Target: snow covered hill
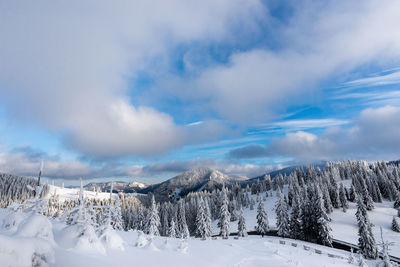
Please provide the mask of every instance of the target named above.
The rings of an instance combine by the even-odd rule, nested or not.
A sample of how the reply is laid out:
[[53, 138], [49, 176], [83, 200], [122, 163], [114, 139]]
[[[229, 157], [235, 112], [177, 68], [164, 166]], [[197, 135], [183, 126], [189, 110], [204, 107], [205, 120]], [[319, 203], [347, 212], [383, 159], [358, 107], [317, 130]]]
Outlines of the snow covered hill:
[[[57, 195], [59, 199], [61, 202], [67, 200], [74, 200], [78, 199], [79, 193], [80, 188], [64, 188], [52, 185], [49, 185], [49, 192], [46, 196], [47, 199], [53, 196], [53, 195]], [[104, 192], [98, 192], [86, 190], [83, 190], [83, 197], [86, 198], [92, 198], [101, 200], [102, 199], [109, 199], [110, 197], [110, 193]], [[112, 194], [113, 198], [117, 198], [117, 194], [114, 193]]]
[[176, 198], [181, 196], [185, 196], [188, 192], [194, 192], [203, 190], [207, 190], [211, 191], [217, 187], [221, 188], [223, 184], [227, 184], [233, 181], [230, 177], [218, 171], [207, 168], [197, 168], [185, 172], [166, 181], [158, 184], [152, 185], [148, 187], [141, 191], [145, 193], [149, 192], [153, 192], [157, 197], [161, 199], [172, 198]]
[[128, 193], [137, 192], [138, 190], [142, 190], [148, 186], [148, 184], [141, 183], [139, 182], [134, 181], [129, 183], [125, 182], [114, 182], [94, 183], [90, 183], [84, 186], [84, 188], [90, 191], [94, 191], [109, 192], [109, 191], [111, 187], [111, 183], [113, 186], [113, 190], [119, 192], [123, 192]]
[[[226, 240], [221, 239], [204, 241], [194, 238], [184, 241], [174, 238], [155, 237], [153, 243], [138, 247], [138, 239], [148, 238], [148, 236], [138, 237], [138, 231], [117, 231], [118, 236], [122, 237], [123, 249], [97, 249], [92, 242], [81, 244], [78, 250], [74, 245], [75, 234], [72, 226], [68, 226], [64, 223], [50, 218], [50, 225], [46, 224], [45, 218], [35, 215], [38, 219], [25, 233], [23, 238], [20, 234], [20, 226], [13, 231], [0, 229], [0, 266], [30, 266], [32, 259], [32, 253], [44, 253], [50, 262], [50, 266], [59, 267], [82, 266], [88, 267], [129, 266], [196, 266], [200, 267], [209, 266], [311, 266], [355, 266], [346, 263], [350, 253], [305, 242], [286, 239], [285, 245], [281, 243], [279, 238], [253, 236], [237, 240], [233, 238]], [[55, 245], [45, 241], [44, 237], [36, 234], [36, 229], [47, 229], [50, 239], [54, 239]], [[0, 209], [0, 222], [7, 216], [6, 210]]]
[[[369, 218], [374, 225], [373, 230], [374, 235], [377, 242], [380, 243], [380, 227], [382, 227], [383, 236], [386, 241], [393, 242], [390, 253], [392, 256], [400, 257], [400, 233], [394, 232], [391, 228], [391, 224], [393, 216], [397, 215], [397, 210], [393, 208], [393, 201], [383, 201], [383, 203], [375, 203], [375, 207], [372, 211], [368, 211]], [[349, 209], [345, 212], [340, 209], [334, 209], [333, 213], [329, 215], [333, 221], [329, 222], [332, 229], [333, 238], [339, 240], [345, 241], [354, 244], [358, 244], [358, 228], [355, 213], [357, 209], [356, 203], [349, 202]], [[264, 202], [264, 207], [268, 215], [270, 227], [276, 227], [276, 222], [275, 205], [278, 199], [276, 196], [276, 191], [270, 190], [268, 192], [268, 196]], [[243, 212], [246, 219], [246, 223], [248, 230], [254, 230], [256, 225], [256, 215], [257, 213], [256, 208], [254, 210], [246, 209]], [[235, 232], [237, 228], [237, 221], [233, 222], [230, 222], [230, 228], [232, 232]], [[217, 220], [213, 224], [214, 234], [218, 234]], [[286, 184], [284, 187], [283, 193], [287, 195], [288, 188]], [[350, 185], [351, 181], [349, 180], [345, 180], [342, 182], [346, 185]], [[248, 195], [256, 201], [257, 195]], [[264, 194], [260, 194], [260, 198], [266, 195]]]

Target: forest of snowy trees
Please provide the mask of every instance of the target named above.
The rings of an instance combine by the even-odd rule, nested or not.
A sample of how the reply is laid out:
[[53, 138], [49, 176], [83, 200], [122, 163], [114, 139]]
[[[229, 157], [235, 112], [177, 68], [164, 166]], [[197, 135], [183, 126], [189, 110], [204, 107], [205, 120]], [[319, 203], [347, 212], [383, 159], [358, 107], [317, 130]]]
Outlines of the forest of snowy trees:
[[[280, 174], [273, 178], [267, 175], [251, 184], [244, 186], [239, 183], [210, 192], [206, 191], [189, 193], [185, 198], [157, 203], [153, 195], [141, 196], [140, 201], [136, 195], [119, 193], [117, 199], [111, 197], [103, 200], [86, 199], [80, 194], [78, 200], [60, 201], [56, 195], [51, 195], [41, 213], [77, 226], [81, 235], [101, 239], [110, 238], [110, 230], [137, 230], [152, 236], [166, 236], [186, 239], [190, 236], [207, 239], [214, 235], [218, 235], [226, 239], [234, 232], [240, 239], [246, 237], [249, 231], [254, 231], [263, 236], [274, 230], [279, 236], [303, 240], [328, 246], [332, 246], [332, 236], [330, 224], [330, 215], [335, 208], [345, 213], [351, 202], [356, 203], [359, 238], [358, 243], [361, 252], [364, 257], [373, 259], [377, 257], [377, 243], [371, 230], [373, 226], [368, 218], [368, 211], [374, 210], [374, 203], [382, 202], [383, 199], [394, 201], [394, 208], [400, 209], [400, 170], [398, 165], [379, 162], [371, 164], [360, 161], [328, 163], [323, 170], [314, 167], [300, 168], [285, 176]], [[35, 193], [28, 189], [27, 184], [34, 186], [34, 180], [16, 178], [14, 181], [4, 174], [0, 180], [2, 205], [6, 206], [16, 200], [9, 192], [17, 192], [18, 200], [23, 202]], [[257, 210], [256, 220], [257, 224], [255, 229], [247, 229], [243, 209]], [[277, 196], [275, 214], [267, 214], [263, 204], [272, 194]], [[393, 231], [400, 232], [399, 217], [394, 217], [391, 223]], [[272, 229], [269, 224], [269, 220], [273, 215], [276, 219], [278, 228]], [[218, 221], [217, 229], [213, 229], [212, 221]], [[237, 227], [231, 229], [231, 222], [236, 222]]]
[[[36, 179], [22, 177], [8, 174], [0, 173], [0, 208], [4, 208], [16, 202], [20, 203], [24, 203], [28, 199], [32, 198], [34, 195], [34, 191], [30, 190], [28, 186], [35, 187], [38, 183]], [[47, 195], [48, 191], [48, 187], [44, 185], [41, 195], [43, 196]]]

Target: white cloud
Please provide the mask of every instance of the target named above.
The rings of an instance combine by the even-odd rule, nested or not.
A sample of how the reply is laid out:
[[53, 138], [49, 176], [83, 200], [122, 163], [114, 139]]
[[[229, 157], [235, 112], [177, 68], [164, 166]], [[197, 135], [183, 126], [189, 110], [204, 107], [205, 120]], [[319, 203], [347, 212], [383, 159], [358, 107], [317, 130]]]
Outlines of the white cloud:
[[145, 165], [133, 165], [125, 166], [118, 162], [110, 162], [106, 164], [90, 165], [80, 161], [72, 160], [63, 160], [57, 155], [50, 155], [46, 153], [28, 146], [20, 146], [8, 152], [0, 152], [0, 172], [26, 176], [37, 176], [43, 160], [44, 166], [43, 176], [52, 179], [59, 179], [72, 180], [81, 178], [85, 179], [119, 177], [129, 177], [133, 179], [140, 178], [144, 181], [149, 180], [156, 182], [165, 179], [194, 168], [205, 167], [221, 171], [232, 176], [241, 176], [254, 177], [275, 169], [281, 167], [266, 165], [260, 166], [252, 164], [243, 164], [233, 161], [228, 160], [218, 161], [208, 158], [198, 158], [187, 160], [178, 160], [166, 161]]
[[354, 119], [351, 127], [345, 128], [333, 127], [329, 128], [319, 136], [311, 133], [300, 131], [293, 133], [288, 133], [282, 138], [275, 138], [266, 146], [253, 145], [240, 148], [230, 151], [229, 156], [233, 158], [243, 158], [272, 157], [281, 156], [290, 157], [299, 162], [310, 162], [318, 160], [341, 160], [354, 159], [383, 160], [381, 159], [391, 160], [400, 158], [400, 107], [389, 106], [373, 109], [371, 108], [363, 110], [358, 118]]
[[175, 124], [170, 116], [152, 108], [138, 105], [132, 106], [130, 97], [141, 93], [134, 91], [128, 92], [129, 82], [135, 79], [141, 70], [150, 70], [155, 73], [160, 74], [168, 70], [168, 56], [169, 50], [179, 44], [201, 40], [207, 42], [229, 38], [231, 31], [230, 24], [234, 21], [247, 21], [256, 14], [259, 6], [258, 1], [147, 1], [143, 2], [137, 1], [99, 1], [58, 3], [44, 0], [40, 1], [4, 2], [0, 3], [0, 31], [2, 35], [0, 45], [0, 95], [9, 115], [21, 122], [38, 123], [49, 131], [63, 134], [70, 145], [87, 155], [97, 157], [126, 155], [127, 154], [145, 156], [163, 153], [179, 146], [188, 141], [186, 131]]
[[58, 178], [75, 178], [86, 177], [93, 174], [93, 169], [90, 167], [78, 161], [61, 161], [56, 157], [49, 157], [41, 153], [37, 156], [24, 152], [0, 152], [0, 172], [14, 174], [14, 175], [31, 176], [37, 176], [39, 172], [42, 159], [45, 162], [43, 175], [47, 177]]
[[[400, 1], [387, 1], [383, 2], [369, 1], [355, 4], [347, 1], [328, 1], [320, 6], [313, 3], [295, 6], [293, 15], [287, 24], [282, 25], [269, 34], [279, 40], [279, 49], [271, 49], [261, 48], [233, 53], [226, 64], [213, 66], [205, 70], [193, 80], [183, 79], [181, 87], [181, 94], [183, 98], [201, 99], [208, 102], [208, 108], [217, 112], [224, 118], [247, 125], [252, 123], [276, 118], [285, 111], [288, 106], [295, 104], [309, 103], [318, 99], [314, 94], [322, 82], [333, 78], [337, 79], [360, 67], [370, 64], [384, 65], [399, 64], [400, 48], [400, 36], [397, 31], [400, 26], [398, 18], [400, 11]], [[187, 90], [189, 82], [192, 90]], [[174, 87], [178, 87], [174, 81]]]
[[384, 74], [371, 77], [354, 80], [349, 82], [345, 83], [345, 85], [350, 87], [354, 87], [358, 86], [359, 87], [363, 86], [364, 87], [379, 86], [395, 84], [399, 84], [400, 82], [400, 71], [395, 71], [389, 74]]
[[205, 167], [221, 171], [226, 174], [232, 176], [246, 176], [250, 178], [261, 175], [278, 168], [282, 166], [276, 166], [266, 165], [260, 166], [252, 164], [242, 164], [230, 161], [217, 161], [207, 158], [198, 158], [195, 159], [180, 161], [179, 160], [156, 163], [144, 166], [142, 165], [133, 165], [121, 169], [120, 174], [135, 177], [147, 177], [162, 174], [178, 174], [194, 168]]

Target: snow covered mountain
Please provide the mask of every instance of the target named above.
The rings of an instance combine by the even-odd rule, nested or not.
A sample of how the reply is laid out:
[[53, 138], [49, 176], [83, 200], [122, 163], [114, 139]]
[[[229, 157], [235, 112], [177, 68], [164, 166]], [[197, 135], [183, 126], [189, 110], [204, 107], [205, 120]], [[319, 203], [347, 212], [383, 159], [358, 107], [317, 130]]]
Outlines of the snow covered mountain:
[[130, 193], [136, 192], [145, 188], [149, 185], [147, 184], [142, 183], [134, 181], [129, 183], [123, 182], [114, 182], [94, 183], [90, 183], [84, 186], [85, 189], [92, 191], [96, 190], [99, 191], [103, 192], [107, 192], [109, 191], [111, 187], [111, 183], [113, 183], [113, 191], [121, 192]]
[[228, 176], [219, 171], [208, 168], [196, 168], [187, 171], [164, 182], [146, 187], [145, 189], [139, 191], [139, 192], [146, 193], [151, 192], [155, 194], [160, 199], [169, 197], [173, 199], [178, 198], [184, 196], [190, 192], [194, 192], [198, 191], [207, 190], [211, 191], [217, 188], [221, 188], [223, 184], [229, 184], [237, 180], [232, 179]]

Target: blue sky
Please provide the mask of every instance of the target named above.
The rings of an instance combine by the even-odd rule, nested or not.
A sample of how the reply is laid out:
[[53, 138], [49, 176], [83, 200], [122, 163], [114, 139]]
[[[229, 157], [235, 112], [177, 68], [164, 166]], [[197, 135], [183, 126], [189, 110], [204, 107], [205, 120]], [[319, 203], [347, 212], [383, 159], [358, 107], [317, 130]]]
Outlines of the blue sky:
[[135, 180], [151, 183], [163, 180], [188, 169], [203, 166], [220, 170], [230, 175], [252, 177], [283, 166], [311, 163], [322, 160], [387, 160], [400, 158], [400, 37], [398, 33], [400, 6], [398, 1], [364, 1], [360, 3], [344, 1], [322, 1], [317, 4], [311, 1], [161, 1], [132, 2], [115, 1], [112, 6], [106, 1], [71, 1], [68, 5], [43, 0], [20, 2], [0, 1], [0, 59], [0, 171], [31, 176], [36, 175], [43, 159], [47, 178], [74, 184], [81, 177], [87, 180]]

